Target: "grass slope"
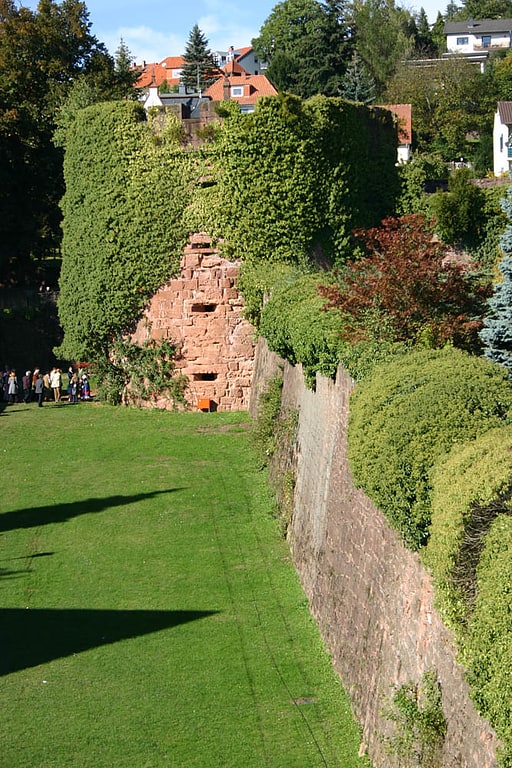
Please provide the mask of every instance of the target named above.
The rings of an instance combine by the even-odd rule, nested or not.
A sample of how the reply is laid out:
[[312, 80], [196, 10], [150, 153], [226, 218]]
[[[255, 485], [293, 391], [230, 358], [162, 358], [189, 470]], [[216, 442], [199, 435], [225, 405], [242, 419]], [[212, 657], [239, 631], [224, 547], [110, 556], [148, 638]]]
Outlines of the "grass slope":
[[248, 417], [244, 414], [174, 414], [110, 408], [84, 404], [73, 407], [49, 404], [44, 407], [14, 405], [1, 413], [0, 538], [0, 768], [287, 768], [344, 767], [369, 765], [357, 756], [359, 736], [346, 699], [325, 652], [271, 510], [263, 475], [256, 472], [247, 439]]

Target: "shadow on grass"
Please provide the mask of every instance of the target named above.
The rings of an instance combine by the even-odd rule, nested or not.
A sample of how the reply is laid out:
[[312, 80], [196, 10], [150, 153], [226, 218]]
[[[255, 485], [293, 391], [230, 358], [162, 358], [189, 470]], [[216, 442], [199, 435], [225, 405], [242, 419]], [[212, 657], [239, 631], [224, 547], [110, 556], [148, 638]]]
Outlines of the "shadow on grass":
[[155, 491], [125, 496], [119, 495], [101, 498], [91, 498], [78, 502], [51, 505], [22, 510], [15, 510], [0, 515], [0, 533], [18, 529], [36, 527], [53, 523], [61, 523], [81, 515], [101, 512], [114, 507], [121, 506], [154, 498], [159, 495], [182, 490], [181, 488], [172, 488], [167, 490]]
[[35, 609], [5, 608], [0, 610], [0, 675], [5, 675], [104, 645], [139, 636], [164, 630], [214, 615], [217, 611], [172, 610], [166, 611], [150, 610]]

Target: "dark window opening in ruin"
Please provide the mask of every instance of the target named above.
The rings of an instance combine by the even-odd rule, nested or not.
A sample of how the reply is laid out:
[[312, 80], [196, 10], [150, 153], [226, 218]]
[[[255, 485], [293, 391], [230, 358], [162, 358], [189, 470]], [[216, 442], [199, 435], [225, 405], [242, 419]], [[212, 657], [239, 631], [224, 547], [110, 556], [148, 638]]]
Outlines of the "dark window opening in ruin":
[[209, 373], [194, 373], [192, 378], [196, 381], [215, 381], [217, 377], [216, 373], [207, 372]]
[[215, 311], [216, 307], [216, 304], [202, 303], [193, 304], [191, 308], [192, 312], [210, 313]]

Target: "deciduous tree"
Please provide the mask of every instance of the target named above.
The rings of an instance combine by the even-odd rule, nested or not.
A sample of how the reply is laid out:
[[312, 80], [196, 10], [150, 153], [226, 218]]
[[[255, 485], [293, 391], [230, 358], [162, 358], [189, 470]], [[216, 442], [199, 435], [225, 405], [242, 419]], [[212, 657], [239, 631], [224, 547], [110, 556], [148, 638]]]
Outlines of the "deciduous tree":
[[59, 4], [51, 0], [41, 0], [35, 13], [11, 0], [0, 0], [0, 202], [3, 213], [0, 222], [0, 284], [29, 280], [33, 273], [37, 259], [57, 249], [61, 240], [59, 202], [63, 192], [62, 151], [53, 145], [56, 115], [75, 79], [85, 74], [100, 88], [111, 87], [116, 81], [114, 60], [91, 33], [88, 13], [83, 2], [67, 0]]
[[369, 255], [348, 264], [339, 274], [338, 285], [320, 288], [322, 295], [329, 299], [327, 307], [337, 307], [346, 317], [346, 339], [362, 340], [379, 333], [398, 341], [409, 341], [434, 347], [441, 346], [450, 341], [461, 348], [472, 349], [479, 346], [477, 335], [484, 312], [485, 300], [489, 293], [488, 287], [479, 285], [459, 266], [445, 262], [446, 248], [433, 240], [423, 215], [411, 215], [385, 219], [380, 227], [356, 232], [357, 238], [364, 243]]
[[353, 49], [353, 30], [345, 0], [281, 0], [261, 27], [259, 36], [252, 41], [261, 58], [269, 63], [268, 76], [279, 90], [284, 90], [304, 98], [318, 94], [333, 96], [339, 95], [342, 79]]

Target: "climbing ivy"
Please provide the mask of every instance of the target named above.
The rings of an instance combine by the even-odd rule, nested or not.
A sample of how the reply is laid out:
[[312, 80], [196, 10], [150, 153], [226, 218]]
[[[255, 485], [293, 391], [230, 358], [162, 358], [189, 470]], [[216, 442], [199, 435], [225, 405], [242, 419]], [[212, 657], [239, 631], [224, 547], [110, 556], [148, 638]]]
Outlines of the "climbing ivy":
[[252, 116], [242, 115], [231, 108], [226, 112], [218, 149], [222, 171], [219, 178], [218, 197], [221, 204], [227, 252], [245, 262], [284, 262], [308, 266], [311, 262], [328, 263], [344, 260], [348, 252], [352, 227], [373, 225], [393, 209], [398, 187], [396, 166], [396, 137], [389, 113], [346, 102], [340, 99], [318, 96], [305, 101], [286, 94], [260, 99]]
[[66, 191], [62, 204], [63, 224], [62, 269], [60, 283], [59, 315], [64, 331], [64, 339], [59, 351], [61, 356], [73, 359], [107, 359], [113, 340], [133, 327], [152, 293], [177, 271], [186, 236], [182, 214], [188, 199], [188, 169], [186, 156], [180, 149], [181, 125], [169, 117], [164, 124], [147, 122], [143, 107], [130, 102], [96, 104], [80, 111], [71, 126], [66, 140], [65, 171]]

